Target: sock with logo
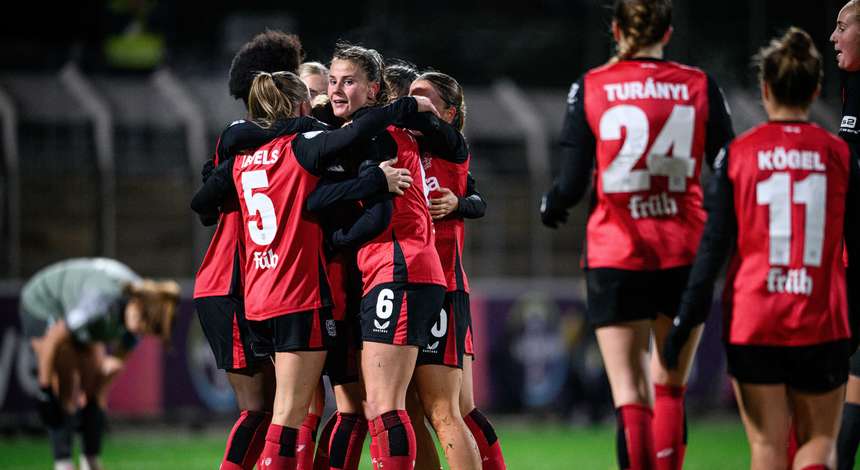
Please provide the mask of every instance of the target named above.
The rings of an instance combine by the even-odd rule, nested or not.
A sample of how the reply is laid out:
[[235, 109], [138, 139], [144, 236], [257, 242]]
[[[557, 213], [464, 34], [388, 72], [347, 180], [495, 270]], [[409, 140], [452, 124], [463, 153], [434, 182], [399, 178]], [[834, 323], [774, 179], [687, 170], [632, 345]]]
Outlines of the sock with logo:
[[270, 424], [265, 439], [265, 445], [259, 459], [258, 466], [258, 470], [297, 470], [296, 448], [298, 429], [274, 424]]
[[333, 429], [337, 421], [337, 412], [334, 412], [326, 422], [321, 431], [317, 443], [316, 452], [314, 458], [313, 470], [329, 470], [329, 461], [330, 457], [329, 450], [330, 441]]
[[330, 469], [335, 470], [357, 470], [359, 465], [365, 438], [368, 432], [368, 424], [363, 415], [342, 413], [337, 412], [337, 421], [332, 432], [329, 449]]
[[620, 406], [617, 410], [617, 455], [620, 470], [656, 470], [656, 454], [654, 450], [654, 444], [652, 427], [653, 415], [652, 410], [647, 406], [635, 404]]
[[371, 436], [371, 442], [376, 444], [371, 450], [375, 466], [385, 470], [413, 470], [416, 456], [416, 443], [414, 431], [409, 416], [405, 410], [393, 410], [385, 413], [368, 422], [369, 431]]
[[657, 465], [657, 470], [682, 470], [687, 440], [687, 433], [684, 398], [686, 387], [655, 384], [655, 403], [653, 423], [652, 422]]
[[297, 470], [313, 470], [313, 460], [315, 452], [315, 448], [316, 434], [321, 420], [319, 415], [309, 413], [301, 424], [298, 432], [296, 446]]
[[843, 408], [841, 426], [837, 441], [837, 452], [838, 470], [849, 470], [853, 468], [860, 439], [860, 404], [846, 402]]
[[482, 470], [505, 470], [506, 466], [498, 439], [493, 426], [485, 416], [479, 409], [475, 408], [463, 418], [468, 428], [474, 437], [478, 447], [482, 464]]
[[259, 411], [242, 410], [230, 433], [220, 467], [221, 470], [252, 470], [265, 444], [265, 435], [271, 419], [271, 413]]

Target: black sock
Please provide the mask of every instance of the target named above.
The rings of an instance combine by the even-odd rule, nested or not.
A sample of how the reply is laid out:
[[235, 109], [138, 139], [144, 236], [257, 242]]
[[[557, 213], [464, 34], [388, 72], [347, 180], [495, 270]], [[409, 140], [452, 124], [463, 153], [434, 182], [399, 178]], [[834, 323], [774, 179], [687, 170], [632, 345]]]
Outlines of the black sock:
[[843, 410], [841, 426], [837, 442], [838, 470], [850, 470], [854, 468], [855, 457], [860, 439], [860, 404], [849, 403], [845, 403]]
[[80, 411], [80, 430], [82, 438], [82, 448], [84, 456], [95, 456], [100, 455], [102, 446], [102, 440], [106, 419], [104, 410], [95, 403], [90, 402]]
[[51, 443], [54, 459], [55, 461], [62, 460], [67, 460], [71, 459], [72, 453], [73, 427], [74, 422], [73, 415], [63, 412], [57, 423], [48, 427], [48, 432]]

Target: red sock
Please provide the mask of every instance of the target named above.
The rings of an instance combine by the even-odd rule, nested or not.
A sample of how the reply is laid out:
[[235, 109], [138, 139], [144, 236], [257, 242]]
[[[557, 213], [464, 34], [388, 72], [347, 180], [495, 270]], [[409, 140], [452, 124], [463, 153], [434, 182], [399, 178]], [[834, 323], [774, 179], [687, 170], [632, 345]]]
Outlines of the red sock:
[[348, 414], [337, 412], [337, 421], [331, 435], [329, 451], [330, 466], [331, 470], [357, 470], [359, 465], [364, 442], [368, 429], [367, 422], [361, 414]]
[[320, 421], [319, 415], [309, 413], [303, 421], [298, 431], [296, 446], [296, 450], [297, 470], [313, 470], [313, 461], [315, 450], [315, 445], [316, 435]]
[[798, 449], [797, 433], [794, 421], [792, 418], [789, 430], [789, 437], [787, 451], [787, 470], [791, 470], [793, 466], [794, 459]]
[[492, 425], [486, 417], [476, 408], [464, 417], [464, 421], [474, 437], [478, 447], [482, 463], [482, 470], [505, 470], [506, 466], [498, 439], [494, 429]]
[[[405, 410], [393, 410], [385, 413], [368, 422], [372, 442], [376, 443], [375, 449], [371, 447], [372, 457], [375, 466], [387, 470], [412, 470], [415, 464], [416, 452], [416, 443], [414, 431], [409, 416]], [[375, 450], [376, 455], [372, 455]]]
[[822, 464], [814, 464], [816, 465], [811, 465], [807, 466], [800, 470], [828, 470], [827, 466]]
[[323, 427], [319, 437], [315, 456], [313, 470], [329, 470], [329, 444], [331, 434], [337, 420], [337, 413], [333, 413]]
[[652, 427], [653, 415], [652, 410], [646, 406], [635, 404], [621, 406], [617, 410], [618, 427], [617, 444], [617, 455], [619, 467], [623, 470], [656, 470], [656, 454], [654, 450], [654, 443]]
[[271, 414], [266, 412], [242, 410], [239, 417], [232, 428], [226, 444], [225, 452], [219, 468], [223, 470], [252, 470], [265, 444], [265, 435], [271, 419]]
[[297, 436], [300, 430], [288, 427], [274, 424], [270, 424], [266, 437], [266, 442], [258, 463], [258, 470], [297, 470], [296, 448]]
[[686, 447], [687, 435], [684, 398], [686, 387], [655, 384], [655, 403], [653, 423], [652, 422], [657, 465], [657, 470], [682, 470]]

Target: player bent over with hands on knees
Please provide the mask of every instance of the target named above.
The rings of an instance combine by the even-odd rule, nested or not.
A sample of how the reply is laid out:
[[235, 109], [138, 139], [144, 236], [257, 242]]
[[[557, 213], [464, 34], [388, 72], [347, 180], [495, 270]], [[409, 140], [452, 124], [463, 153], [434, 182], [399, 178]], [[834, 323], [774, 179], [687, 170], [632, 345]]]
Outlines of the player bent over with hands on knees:
[[[858, 289], [855, 279], [846, 275], [842, 252], [845, 247], [850, 260], [859, 250], [860, 167], [845, 142], [808, 121], [809, 108], [821, 89], [822, 60], [807, 32], [792, 27], [758, 54], [762, 98], [769, 120], [732, 141], [718, 159], [706, 196], [709, 217], [675, 324], [662, 350], [668, 366], [677, 364], [680, 351], [689, 349], [691, 333], [705, 321], [715, 280], [726, 259], [730, 258], [724, 294], [725, 340], [728, 366], [751, 450], [751, 469], [793, 468], [799, 470], [835, 469], [834, 449], [848, 373], [850, 354], [857, 348], [857, 311], [848, 314], [846, 290]], [[791, 463], [786, 455], [791, 419], [795, 426], [798, 449]]]
[[[595, 181], [596, 203], [590, 214], [586, 231], [587, 244], [583, 258], [588, 294], [587, 318], [594, 328], [608, 376], [618, 420], [618, 462], [621, 469], [680, 470], [686, 447], [684, 399], [686, 383], [701, 328], [692, 331], [692, 344], [683, 351], [678, 369], [669, 370], [662, 361], [658, 350], [670, 328], [706, 219], [699, 180], [703, 160], [711, 165], [720, 149], [734, 135], [721, 92], [712, 79], [699, 69], [663, 60], [663, 49], [671, 37], [671, 3], [667, 0], [617, 0], [611, 29], [618, 46], [618, 55], [605, 66], [591, 70], [571, 87], [562, 139], [563, 162], [560, 175], [541, 202], [542, 223], [553, 228], [567, 219], [567, 208], [582, 200], [596, 167]], [[654, 354], [648, 353], [652, 334], [658, 347]]]
[[238, 194], [245, 231], [245, 306], [255, 354], [275, 356], [276, 389], [272, 421], [260, 459], [264, 469], [294, 469], [299, 465], [298, 458], [311, 460], [313, 454], [297, 447], [298, 434], [308, 430], [300, 426], [306, 415], [310, 398], [317, 385], [329, 343], [330, 293], [324, 266], [322, 232], [315, 218], [302, 209], [305, 198], [314, 188], [321, 172], [336, 154], [361, 137], [384, 129], [387, 124], [412, 112], [433, 109], [428, 101], [408, 98], [376, 111], [344, 128], [329, 131], [317, 120], [307, 117], [310, 107], [307, 86], [294, 74], [289, 72], [259, 73], [253, 83], [249, 97], [250, 117], [263, 127], [282, 126], [278, 136], [252, 153], [243, 154], [218, 166], [192, 201], [192, 209], [201, 214], [213, 214], [229, 194]]
[[[177, 282], [142, 279], [129, 268], [118, 261], [102, 258], [80, 258], [60, 262], [49, 266], [36, 273], [22, 288], [20, 314], [24, 335], [28, 337], [36, 357], [38, 381], [41, 391], [39, 398], [39, 412], [48, 429], [53, 451], [55, 470], [69, 470], [75, 468], [71, 460], [73, 432], [77, 425], [82, 435], [81, 468], [95, 470], [101, 469], [99, 460], [105, 423], [105, 412], [109, 385], [121, 370], [127, 354], [133, 349], [141, 335], [156, 335], [165, 342], [169, 341], [180, 290]], [[82, 400], [85, 405], [77, 409]]]

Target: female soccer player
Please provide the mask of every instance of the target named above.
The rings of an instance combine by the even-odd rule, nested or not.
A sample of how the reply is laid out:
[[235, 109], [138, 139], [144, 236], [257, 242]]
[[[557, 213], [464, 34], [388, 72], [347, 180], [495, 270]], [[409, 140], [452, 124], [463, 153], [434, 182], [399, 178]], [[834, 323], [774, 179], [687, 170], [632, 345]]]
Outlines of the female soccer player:
[[[274, 370], [269, 357], [255, 358], [250, 345], [250, 336], [245, 315], [242, 289], [244, 273], [239, 256], [243, 249], [242, 240], [244, 233], [238, 200], [233, 196], [226, 201], [217, 217], [217, 227], [195, 279], [194, 292], [194, 304], [204, 333], [215, 356], [217, 367], [225, 371], [241, 412], [230, 432], [220, 466], [222, 470], [252, 470], [265, 443], [265, 432], [269, 425], [274, 391]], [[232, 61], [229, 73], [229, 91], [234, 98], [242, 101], [247, 109], [251, 84], [257, 72], [296, 71], [304, 56], [302, 45], [296, 35], [270, 30], [255, 36], [238, 51]], [[227, 127], [219, 137], [213, 159], [204, 171], [204, 179], [214, 167], [241, 151], [255, 148], [275, 138], [277, 129], [261, 127], [250, 121], [240, 120]], [[312, 436], [316, 431], [313, 414], [302, 426], [311, 428], [301, 436]]]
[[681, 469], [685, 448], [684, 396], [686, 383], [701, 327], [694, 332], [694, 340], [684, 351], [679, 369], [668, 371], [657, 353], [649, 356], [649, 342], [653, 333], [658, 349], [669, 330], [692, 263], [705, 220], [699, 177], [703, 159], [711, 165], [720, 148], [734, 135], [721, 92], [712, 79], [702, 70], [663, 60], [663, 50], [672, 35], [670, 0], [617, 0], [611, 28], [619, 54], [606, 65], [589, 71], [571, 87], [562, 138], [563, 163], [560, 175], [541, 202], [542, 223], [553, 228], [567, 219], [567, 208], [582, 200], [595, 169], [595, 203], [588, 218], [584, 264], [588, 293], [587, 316], [597, 335], [618, 416], [618, 461], [621, 469]]
[[142, 279], [129, 268], [115, 260], [100, 258], [79, 258], [53, 264], [36, 273], [22, 288], [20, 313], [23, 332], [29, 339], [36, 356], [38, 380], [41, 390], [39, 411], [49, 431], [56, 470], [75, 469], [71, 459], [75, 413], [84, 396], [85, 406], [79, 410], [78, 426], [82, 435], [81, 467], [98, 470], [105, 420], [108, 386], [121, 369], [126, 356], [136, 344], [138, 335], [157, 335], [165, 342], [169, 341], [179, 290], [177, 282]]
[[[860, 2], [853, 0], [846, 3], [838, 14], [836, 26], [830, 38], [834, 44], [837, 55], [837, 64], [841, 72], [843, 106], [842, 119], [839, 135], [848, 143], [855, 155], [860, 154], [860, 129], [857, 119], [860, 114]], [[849, 470], [853, 467], [860, 438], [860, 354], [853, 354], [851, 362], [850, 373], [846, 390], [845, 405], [842, 413], [841, 426], [837, 443], [837, 450], [839, 470]], [[852, 297], [848, 305], [854, 305], [857, 301]]]
[[328, 70], [326, 66], [318, 62], [305, 62], [300, 65], [298, 69], [298, 74], [302, 80], [308, 87], [312, 103], [318, 96], [327, 94]]
[[[383, 233], [359, 249], [358, 261], [364, 281], [361, 320], [363, 345], [361, 367], [367, 396], [365, 412], [370, 427], [372, 457], [382, 469], [413, 469], [416, 453], [414, 428], [405, 410], [407, 388], [415, 366], [418, 350], [429, 345], [429, 333], [442, 308], [446, 283], [434, 242], [432, 223], [422, 176], [420, 182], [406, 190], [404, 195], [394, 199], [391, 224]], [[349, 120], [368, 112], [376, 104], [385, 102], [387, 84], [383, 79], [383, 59], [375, 50], [341, 43], [335, 51], [331, 64], [328, 93], [336, 116]], [[397, 159], [397, 164], [407, 169], [414, 175], [423, 175], [417, 144], [412, 136], [402, 129], [391, 127], [368, 143], [368, 151], [376, 154], [375, 160]], [[479, 469], [480, 464], [474, 442], [461, 418], [445, 423], [447, 430], [436, 429], [453, 469]], [[430, 381], [431, 370], [419, 367], [415, 376], [428, 375], [423, 381]], [[425, 407], [435, 405], [425, 402]]]
[[[453, 77], [439, 72], [428, 72], [420, 75], [410, 85], [410, 95], [429, 97], [441, 114], [441, 123], [438, 118], [421, 119], [432, 126], [421, 125], [413, 126], [422, 133], [418, 138], [428, 188], [430, 192], [430, 213], [434, 220], [436, 246], [448, 284], [442, 311], [431, 332], [433, 343], [419, 352], [417, 364], [421, 366], [451, 368], [439, 371], [439, 375], [451, 381], [443, 390], [456, 391], [460, 382], [458, 395], [441, 397], [446, 407], [425, 410], [435, 428], [452, 415], [460, 414], [477, 443], [483, 470], [497, 470], [506, 468], [494, 428], [474, 403], [472, 372], [472, 360], [474, 353], [472, 342], [468, 279], [463, 268], [462, 257], [465, 239], [464, 218], [479, 218], [484, 215], [486, 204], [475, 188], [475, 183], [469, 172], [470, 151], [462, 133], [465, 123], [466, 107], [463, 89]], [[422, 402], [431, 401], [433, 397], [422, 393]]]
[[[260, 459], [267, 468], [293, 470], [298, 464], [297, 435], [319, 377], [331, 338], [330, 293], [324, 266], [322, 232], [315, 219], [303, 210], [304, 200], [314, 188], [319, 175], [329, 164], [332, 156], [362, 136], [368, 137], [385, 128], [387, 124], [416, 111], [434, 109], [428, 100], [405, 99], [376, 111], [344, 128], [333, 131], [325, 131], [317, 120], [305, 117], [310, 110], [308, 88], [291, 72], [279, 72], [274, 74], [260, 73], [254, 80], [249, 98], [250, 116], [263, 127], [271, 127], [277, 119], [284, 121], [279, 137], [250, 154], [241, 155], [220, 165], [193, 199], [192, 207], [197, 213], [208, 214], [217, 209], [227, 195], [241, 188], [240, 203], [245, 227], [245, 304], [255, 354], [271, 354], [275, 357], [276, 389], [272, 421]], [[304, 452], [308, 456], [302, 468], [310, 468], [311, 452]]]
[[[708, 221], [675, 325], [666, 342], [666, 362], [672, 364], [693, 327], [703, 322], [713, 284], [726, 258], [731, 256], [724, 294], [727, 315], [725, 335], [728, 366], [750, 445], [752, 469], [790, 468], [808, 470], [834, 468], [834, 447], [853, 345], [847, 305], [843, 246], [851, 257], [857, 250], [860, 168], [845, 142], [808, 122], [809, 108], [820, 90], [822, 60], [807, 32], [792, 27], [758, 54], [763, 104], [770, 120], [734, 140], [719, 158], [708, 191]], [[792, 463], [786, 461], [789, 421], [793, 419], [799, 447]]]

